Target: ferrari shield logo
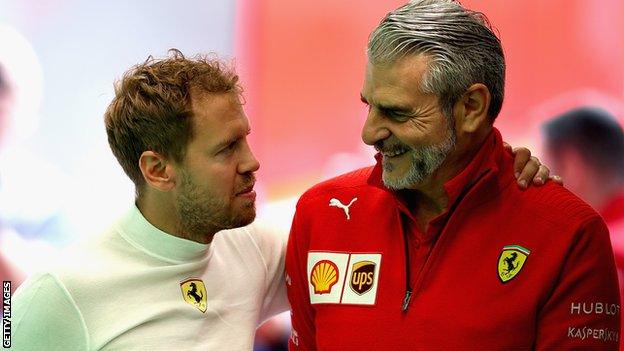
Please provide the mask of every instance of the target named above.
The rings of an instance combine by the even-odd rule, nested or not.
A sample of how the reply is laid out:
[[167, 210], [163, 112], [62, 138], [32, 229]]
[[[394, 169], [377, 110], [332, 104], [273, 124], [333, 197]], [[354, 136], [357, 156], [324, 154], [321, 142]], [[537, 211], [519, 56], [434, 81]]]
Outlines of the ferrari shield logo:
[[203, 313], [207, 310], [207, 304], [206, 291], [204, 283], [201, 279], [192, 278], [184, 281], [180, 283], [182, 294], [185, 301], [189, 304], [195, 307]]
[[522, 269], [531, 251], [519, 245], [504, 246], [498, 262], [498, 275], [502, 282], [505, 283], [515, 277]]

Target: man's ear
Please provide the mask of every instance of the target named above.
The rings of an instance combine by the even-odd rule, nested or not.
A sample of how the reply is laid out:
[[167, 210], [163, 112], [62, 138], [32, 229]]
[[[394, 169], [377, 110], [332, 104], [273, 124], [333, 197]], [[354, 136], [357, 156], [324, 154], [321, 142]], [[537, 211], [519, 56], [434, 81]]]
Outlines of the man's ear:
[[473, 133], [479, 130], [484, 125], [490, 122], [487, 115], [491, 99], [491, 95], [488, 88], [483, 84], [477, 83], [472, 85], [471, 85], [455, 104], [454, 109], [456, 116], [456, 122], [459, 123], [458, 128], [459, 129], [467, 133]]
[[175, 178], [176, 174], [175, 169], [172, 164], [164, 156], [152, 151], [144, 151], [141, 155], [139, 161], [139, 165], [144, 178], [148, 186], [164, 192], [169, 191], [175, 186]]

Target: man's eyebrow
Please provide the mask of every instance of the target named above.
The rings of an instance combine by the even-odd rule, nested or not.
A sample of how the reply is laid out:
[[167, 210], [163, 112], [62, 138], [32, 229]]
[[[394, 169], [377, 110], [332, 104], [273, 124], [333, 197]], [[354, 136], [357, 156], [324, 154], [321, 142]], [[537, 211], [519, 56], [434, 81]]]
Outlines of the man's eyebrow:
[[397, 113], [409, 114], [413, 112], [413, 109], [409, 106], [405, 105], [393, 104], [375, 103], [371, 103], [362, 95], [364, 94], [360, 94], [360, 100], [364, 103], [368, 105], [374, 105], [379, 109], [385, 111], [389, 111]]
[[243, 135], [235, 135], [228, 138], [218, 143], [215, 147], [216, 150], [219, 150], [227, 146], [232, 143], [237, 141], [241, 139], [245, 136], [250, 134], [252, 129], [248, 129], [243, 137]]
[[378, 104], [377, 107], [381, 110], [385, 111], [389, 111], [397, 113], [409, 114], [413, 113], [413, 109], [412, 108], [408, 106], [398, 105], [394, 105], [390, 104], [386, 105], [382, 103], [383, 104]]
[[237, 137], [234, 137], [230, 138], [223, 140], [220, 142], [215, 146], [215, 150], [219, 150], [227, 146], [238, 139]]

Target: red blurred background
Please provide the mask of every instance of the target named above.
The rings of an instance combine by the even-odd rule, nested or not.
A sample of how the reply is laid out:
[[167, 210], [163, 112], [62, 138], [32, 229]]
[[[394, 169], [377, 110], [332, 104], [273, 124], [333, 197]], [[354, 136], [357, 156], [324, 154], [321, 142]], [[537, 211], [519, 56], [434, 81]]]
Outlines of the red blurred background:
[[[253, 124], [253, 142], [257, 155], [262, 162], [261, 172], [269, 200], [300, 193], [305, 187], [331, 174], [336, 166], [336, 153], [346, 153], [352, 157], [338, 158], [338, 168], [358, 167], [372, 162], [361, 146], [360, 129], [365, 117], [365, 110], [358, 99], [366, 61], [365, 50], [368, 34], [386, 13], [401, 5], [405, 1], [341, 1], [319, 0], [312, 2], [265, 0], [240, 0], [237, 4], [235, 50], [239, 69], [246, 87], [247, 109]], [[473, 0], [462, 3], [469, 8], [485, 13], [502, 40], [507, 60], [506, 100], [496, 124], [508, 142], [531, 147], [534, 152], [538, 149], [536, 129], [541, 121], [572, 106], [585, 103], [600, 104], [622, 119], [622, 104], [624, 92], [624, 2], [620, 0], [605, 0], [598, 2], [582, 0], [551, 0], [499, 1]]]

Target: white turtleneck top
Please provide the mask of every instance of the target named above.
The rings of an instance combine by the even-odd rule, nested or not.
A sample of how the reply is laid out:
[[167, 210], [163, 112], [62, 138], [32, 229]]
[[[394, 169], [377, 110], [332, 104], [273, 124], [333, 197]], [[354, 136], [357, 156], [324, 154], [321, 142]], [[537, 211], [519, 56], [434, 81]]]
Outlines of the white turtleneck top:
[[288, 234], [254, 224], [241, 228], [219, 232], [210, 244], [206, 245], [179, 238], [159, 230], [146, 220], [137, 208], [133, 208], [95, 242], [82, 247], [72, 255], [71, 264], [34, 275], [18, 289], [13, 299], [12, 320], [12, 350], [251, 350], [255, 331], [258, 325], [270, 316], [288, 309], [284, 283], [284, 251]]

